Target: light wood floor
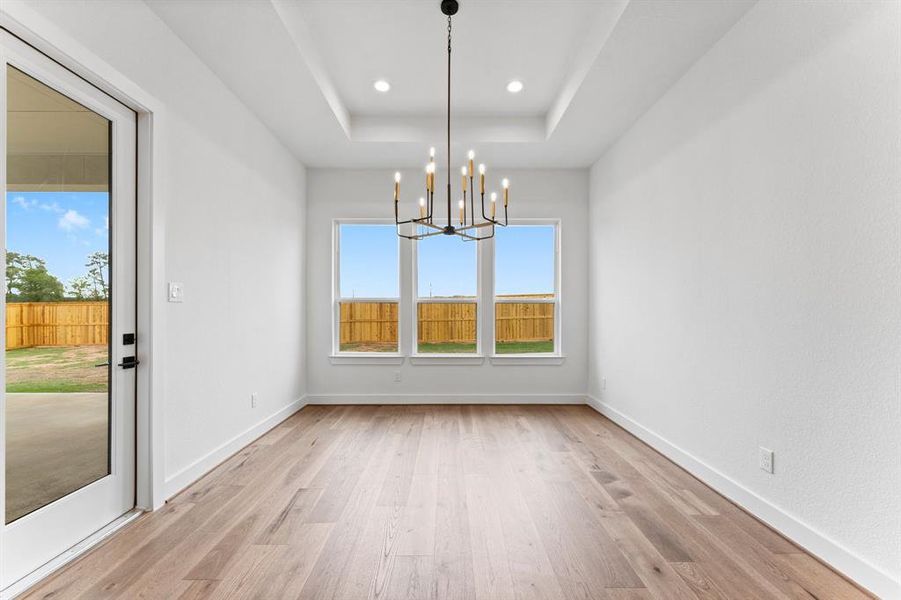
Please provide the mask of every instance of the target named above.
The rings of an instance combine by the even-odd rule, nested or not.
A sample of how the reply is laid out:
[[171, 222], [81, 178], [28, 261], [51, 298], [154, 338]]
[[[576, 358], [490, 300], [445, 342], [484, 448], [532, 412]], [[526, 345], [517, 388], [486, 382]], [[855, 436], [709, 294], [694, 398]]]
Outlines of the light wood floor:
[[299, 412], [154, 513], [145, 516], [32, 591], [29, 598], [148, 598], [152, 599], [257, 598], [405, 599], [409, 598], [556, 599], [866, 598], [858, 589], [607, 420], [585, 406], [434, 406], [332, 407], [310, 406]]

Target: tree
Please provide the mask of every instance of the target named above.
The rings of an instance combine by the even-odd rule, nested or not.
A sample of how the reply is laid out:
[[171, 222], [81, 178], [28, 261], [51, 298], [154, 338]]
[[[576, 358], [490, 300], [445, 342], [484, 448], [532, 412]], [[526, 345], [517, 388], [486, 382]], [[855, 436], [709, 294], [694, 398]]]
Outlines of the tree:
[[13, 296], [21, 287], [23, 272], [29, 269], [46, 268], [45, 262], [41, 259], [31, 255], [23, 254], [9, 250], [6, 255], [6, 292], [8, 297]]
[[59, 280], [44, 268], [37, 269], [28, 269], [23, 272], [21, 285], [19, 289], [19, 293], [16, 299], [22, 302], [50, 302], [63, 300], [64, 296], [64, 286]]
[[78, 300], [87, 300], [92, 299], [92, 287], [91, 282], [87, 276], [83, 275], [73, 278], [68, 285], [68, 296]]
[[88, 271], [86, 277], [91, 289], [91, 299], [98, 300], [105, 300], [109, 298], [109, 286], [108, 282], [109, 260], [109, 254], [102, 252], [93, 252], [88, 257], [86, 265]]
[[44, 260], [34, 256], [15, 252], [7, 252], [6, 282], [7, 286], [6, 296], [8, 301], [32, 302], [45, 301], [58, 301], [64, 298], [64, 286], [57, 278], [48, 272]]

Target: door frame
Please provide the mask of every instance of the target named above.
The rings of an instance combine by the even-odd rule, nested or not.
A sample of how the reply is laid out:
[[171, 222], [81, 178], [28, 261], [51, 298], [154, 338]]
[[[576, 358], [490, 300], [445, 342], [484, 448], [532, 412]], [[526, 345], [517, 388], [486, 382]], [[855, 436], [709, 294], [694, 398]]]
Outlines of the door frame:
[[[164, 189], [161, 171], [163, 140], [158, 126], [166, 120], [164, 104], [64, 32], [21, 0], [5, 0], [0, 11], [0, 27], [137, 113], [137, 279], [137, 357], [142, 361], [136, 376], [136, 508], [147, 511], [161, 507], [166, 500], [164, 482], [164, 369], [163, 346], [165, 338], [165, 207], [162, 195], [154, 191]], [[0, 409], [0, 463], [5, 464], [5, 417]], [[0, 470], [0, 511], [5, 501], [5, 468]]]

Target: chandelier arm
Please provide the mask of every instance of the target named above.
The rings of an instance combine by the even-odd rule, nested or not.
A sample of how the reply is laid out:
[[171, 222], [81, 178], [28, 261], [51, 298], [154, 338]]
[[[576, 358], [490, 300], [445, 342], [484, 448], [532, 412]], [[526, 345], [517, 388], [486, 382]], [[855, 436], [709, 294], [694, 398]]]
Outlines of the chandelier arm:
[[403, 234], [397, 231], [397, 235], [402, 238], [406, 239], [415, 240], [420, 240], [425, 238], [434, 236], [439, 235], [444, 235], [444, 229], [440, 229], [434, 232], [424, 234], [408, 235]]
[[490, 235], [482, 236], [474, 236], [467, 234], [458, 232], [454, 233], [464, 239], [462, 241], [476, 241], [476, 242], [484, 240], [494, 238], [494, 229], [492, 228]]
[[484, 203], [485, 195], [483, 192], [481, 195], [482, 213], [482, 217], [488, 222], [495, 225], [503, 227], [508, 227], [507, 207], [505, 204], [504, 208], [504, 221], [503, 223], [498, 220], [488, 217], [485, 211], [485, 205]]

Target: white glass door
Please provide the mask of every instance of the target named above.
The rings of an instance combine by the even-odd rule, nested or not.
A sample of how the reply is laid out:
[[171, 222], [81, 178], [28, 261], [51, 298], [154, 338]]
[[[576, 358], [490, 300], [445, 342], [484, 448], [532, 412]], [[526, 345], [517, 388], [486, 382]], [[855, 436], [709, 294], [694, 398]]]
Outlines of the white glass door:
[[1, 32], [3, 162], [1, 183], [4, 187], [3, 234], [6, 264], [3, 304], [5, 353], [2, 365], [3, 475], [3, 527], [0, 544], [0, 589], [8, 587], [133, 508], [135, 496], [135, 186], [136, 118], [134, 112], [5, 32]]

